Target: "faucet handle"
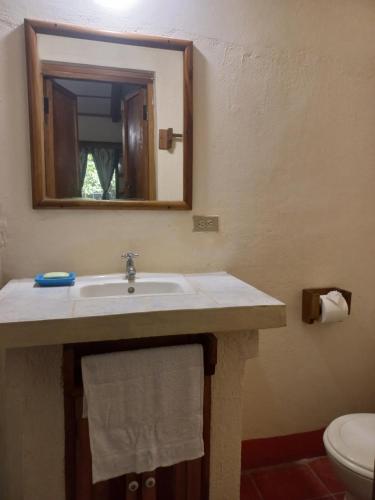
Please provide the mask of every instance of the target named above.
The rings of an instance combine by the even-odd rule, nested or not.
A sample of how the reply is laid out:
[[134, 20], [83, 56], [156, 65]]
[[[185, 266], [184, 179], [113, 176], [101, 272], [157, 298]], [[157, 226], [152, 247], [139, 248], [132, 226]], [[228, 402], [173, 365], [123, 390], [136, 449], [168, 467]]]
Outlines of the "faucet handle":
[[120, 256], [124, 259], [130, 258], [132, 259], [139, 256], [139, 254], [135, 252], [129, 251], [127, 252], [125, 252]]

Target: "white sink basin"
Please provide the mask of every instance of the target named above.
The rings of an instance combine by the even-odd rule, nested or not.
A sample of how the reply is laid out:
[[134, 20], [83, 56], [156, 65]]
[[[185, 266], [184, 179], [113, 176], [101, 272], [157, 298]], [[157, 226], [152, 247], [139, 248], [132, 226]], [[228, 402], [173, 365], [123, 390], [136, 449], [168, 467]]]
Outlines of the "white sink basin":
[[159, 275], [156, 277], [139, 277], [133, 282], [129, 282], [122, 277], [116, 278], [112, 276], [107, 278], [101, 277], [90, 283], [78, 285], [76, 292], [79, 297], [84, 298], [114, 297], [119, 296], [128, 297], [152, 295], [179, 294], [194, 293], [193, 289], [183, 276], [167, 275]]

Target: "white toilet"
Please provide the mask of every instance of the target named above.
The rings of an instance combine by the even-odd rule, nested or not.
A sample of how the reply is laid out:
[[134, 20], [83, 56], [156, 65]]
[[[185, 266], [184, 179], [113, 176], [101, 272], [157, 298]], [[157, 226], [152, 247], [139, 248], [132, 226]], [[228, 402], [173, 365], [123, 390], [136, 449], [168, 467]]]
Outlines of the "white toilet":
[[375, 446], [375, 414], [367, 413], [361, 413], [342, 416], [336, 419], [327, 427], [323, 438], [325, 447], [327, 454], [331, 461], [338, 476], [346, 487], [346, 500], [371, 500], [372, 496], [374, 476]]

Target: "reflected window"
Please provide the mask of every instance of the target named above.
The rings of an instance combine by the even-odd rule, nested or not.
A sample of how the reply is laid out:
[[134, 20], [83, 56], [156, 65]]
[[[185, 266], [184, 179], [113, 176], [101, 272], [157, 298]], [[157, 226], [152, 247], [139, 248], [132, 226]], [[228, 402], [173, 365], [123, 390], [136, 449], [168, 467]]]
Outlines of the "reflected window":
[[[86, 166], [86, 170], [83, 184], [82, 189], [82, 198], [94, 199], [99, 200], [103, 199], [103, 195], [104, 191], [101, 185], [96, 167], [92, 154], [91, 153], [87, 155]], [[116, 185], [117, 181], [118, 169], [116, 169], [113, 173], [109, 188], [107, 194], [107, 199], [116, 199]]]

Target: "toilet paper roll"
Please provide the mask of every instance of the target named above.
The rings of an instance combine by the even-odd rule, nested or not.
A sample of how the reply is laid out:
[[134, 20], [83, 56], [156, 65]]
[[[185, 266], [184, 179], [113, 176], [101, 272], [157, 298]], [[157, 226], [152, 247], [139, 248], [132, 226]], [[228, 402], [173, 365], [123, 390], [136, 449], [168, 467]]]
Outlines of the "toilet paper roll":
[[320, 296], [321, 306], [321, 316], [320, 321], [323, 323], [327, 323], [344, 321], [348, 315], [348, 305], [346, 301], [341, 292], [337, 291], [332, 291], [327, 294]]

